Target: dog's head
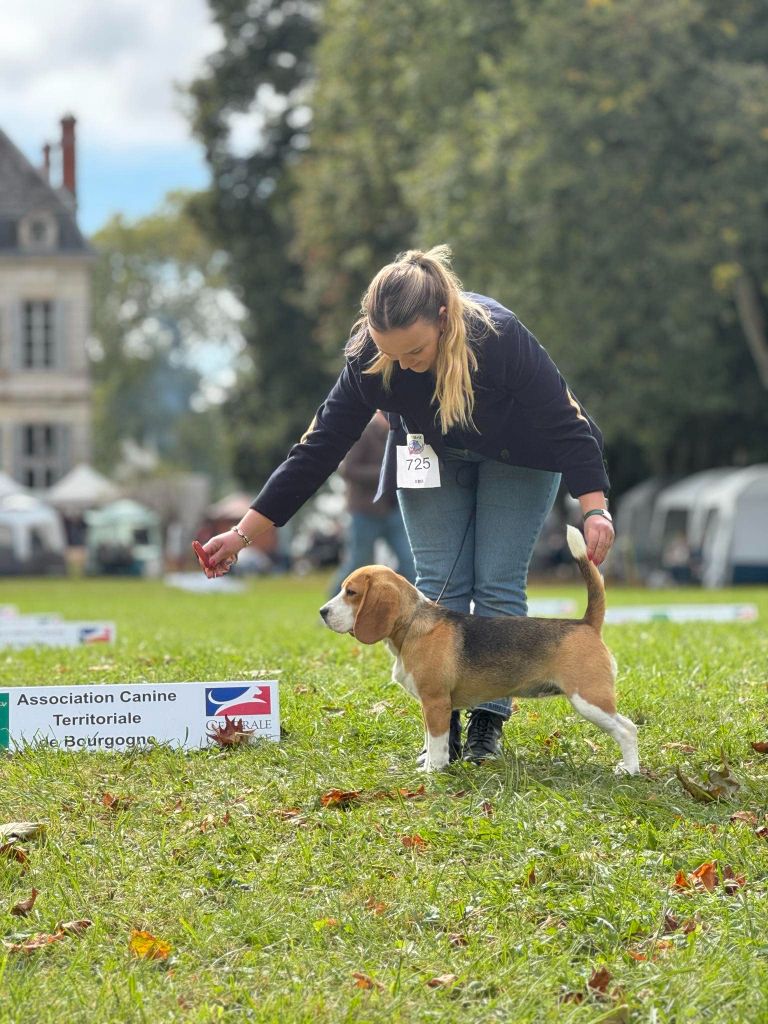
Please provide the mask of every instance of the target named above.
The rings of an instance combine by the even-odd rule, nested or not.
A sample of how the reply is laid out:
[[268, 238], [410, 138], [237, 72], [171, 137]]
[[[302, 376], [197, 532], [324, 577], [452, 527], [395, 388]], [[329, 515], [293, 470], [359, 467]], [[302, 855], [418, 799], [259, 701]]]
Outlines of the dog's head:
[[340, 592], [320, 609], [320, 614], [328, 627], [339, 633], [351, 633], [363, 644], [374, 644], [390, 635], [401, 612], [408, 589], [412, 589], [406, 580], [385, 566], [373, 565], [357, 569], [344, 580]]

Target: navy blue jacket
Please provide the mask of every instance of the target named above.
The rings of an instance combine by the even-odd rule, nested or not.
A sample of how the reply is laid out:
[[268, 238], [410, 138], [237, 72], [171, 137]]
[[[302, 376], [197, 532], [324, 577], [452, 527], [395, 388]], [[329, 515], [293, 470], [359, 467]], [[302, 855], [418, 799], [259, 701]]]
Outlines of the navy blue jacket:
[[[591, 492], [607, 492], [609, 485], [602, 454], [602, 435], [568, 387], [550, 357], [531, 332], [511, 312], [492, 299], [468, 293], [488, 308], [497, 329], [472, 343], [480, 364], [472, 376], [475, 400], [473, 419], [477, 430], [450, 430], [450, 446], [467, 449], [513, 466], [562, 472], [568, 490], [574, 497]], [[378, 352], [370, 338], [360, 355], [349, 359], [300, 443], [294, 445], [285, 461], [275, 470], [251, 506], [279, 526], [284, 525], [332, 473], [361, 434], [376, 409], [386, 410], [391, 425], [378, 491], [390, 484], [396, 471], [395, 446], [405, 443], [405, 431], [422, 434], [441, 457], [447, 443], [436, 419], [437, 407], [431, 402], [435, 384], [431, 374], [402, 370], [395, 361], [389, 391], [384, 389], [381, 376], [362, 373]]]

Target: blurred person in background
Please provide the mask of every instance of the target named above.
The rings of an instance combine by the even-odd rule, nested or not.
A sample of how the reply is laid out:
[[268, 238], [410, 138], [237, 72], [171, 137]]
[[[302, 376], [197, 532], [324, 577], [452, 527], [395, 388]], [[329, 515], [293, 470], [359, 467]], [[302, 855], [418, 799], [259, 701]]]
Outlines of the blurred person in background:
[[340, 465], [338, 471], [347, 484], [346, 501], [351, 520], [345, 543], [344, 556], [329, 591], [331, 597], [337, 595], [344, 579], [357, 568], [374, 563], [374, 544], [381, 539], [387, 543], [397, 559], [397, 571], [411, 583], [415, 582], [415, 569], [397, 498], [397, 490], [393, 481], [375, 501], [389, 432], [389, 423], [384, 413], [377, 411]]
[[[514, 314], [492, 298], [464, 291], [450, 265], [450, 251], [443, 245], [426, 252], [411, 249], [377, 272], [363, 298], [360, 316], [347, 343], [345, 367], [302, 438], [272, 475], [236, 527], [207, 541], [208, 576], [231, 568], [240, 550], [271, 525], [283, 525], [317, 491], [355, 443], [378, 408], [387, 412], [390, 426], [379, 488], [382, 493], [397, 479], [397, 493], [417, 571], [416, 585], [426, 596], [452, 610], [484, 616], [525, 615], [528, 567], [534, 546], [555, 498], [562, 474], [570, 494], [579, 501], [589, 558], [599, 566], [615, 541], [607, 504], [608, 479], [603, 460], [601, 433], [567, 385], [544, 348]], [[500, 753], [502, 726], [511, 713], [510, 700], [499, 700], [471, 709], [463, 748], [459, 711], [452, 714], [449, 738], [450, 757], [479, 762]]]

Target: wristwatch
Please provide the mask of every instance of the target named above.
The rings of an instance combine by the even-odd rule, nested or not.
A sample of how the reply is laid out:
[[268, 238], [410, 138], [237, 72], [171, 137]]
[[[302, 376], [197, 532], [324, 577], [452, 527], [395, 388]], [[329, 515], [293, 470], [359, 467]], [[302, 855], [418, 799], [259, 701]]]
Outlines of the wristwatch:
[[613, 520], [611, 515], [606, 509], [593, 509], [584, 514], [583, 521], [584, 521], [591, 516], [599, 516], [605, 519], [613, 525]]

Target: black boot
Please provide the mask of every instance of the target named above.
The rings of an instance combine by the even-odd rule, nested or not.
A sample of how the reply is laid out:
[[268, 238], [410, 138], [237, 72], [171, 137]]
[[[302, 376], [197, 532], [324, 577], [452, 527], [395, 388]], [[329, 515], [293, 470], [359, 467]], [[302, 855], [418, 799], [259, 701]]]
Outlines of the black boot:
[[480, 764], [485, 760], [497, 757], [501, 754], [501, 740], [502, 730], [505, 719], [500, 715], [481, 709], [470, 711], [466, 742], [463, 751], [463, 760]]
[[[453, 762], [461, 758], [462, 752], [461, 721], [460, 714], [458, 710], [451, 713], [449, 733], [449, 763]], [[417, 756], [417, 765], [422, 768], [426, 760], [426, 747], [424, 747]]]

